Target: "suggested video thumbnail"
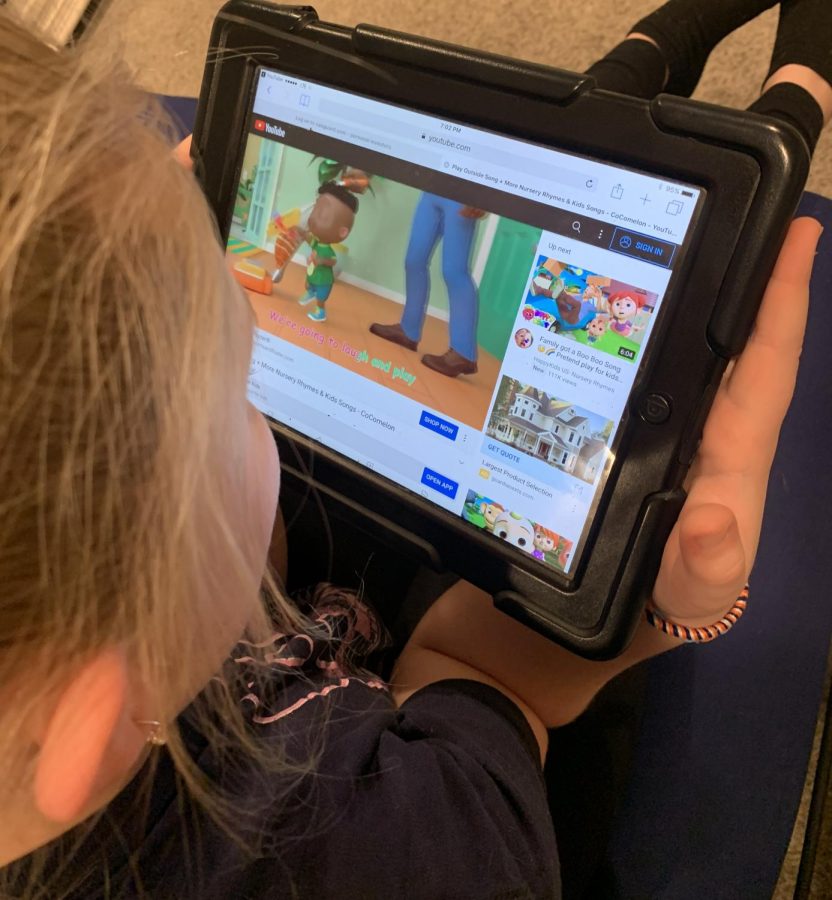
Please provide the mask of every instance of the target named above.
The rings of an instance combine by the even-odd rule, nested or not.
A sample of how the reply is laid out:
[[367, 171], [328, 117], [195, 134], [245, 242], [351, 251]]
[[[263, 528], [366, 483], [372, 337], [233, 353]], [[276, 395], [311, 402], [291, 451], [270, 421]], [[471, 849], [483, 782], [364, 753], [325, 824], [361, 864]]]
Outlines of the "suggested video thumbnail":
[[550, 528], [510, 509], [490, 497], [469, 489], [461, 516], [465, 520], [528, 553], [535, 558], [561, 571], [565, 571], [568, 565], [573, 543]]
[[585, 344], [610, 355], [633, 361], [637, 359], [647, 327], [655, 310], [658, 298], [656, 294], [590, 271], [541, 255], [537, 261], [522, 311], [523, 318], [532, 324]]
[[604, 468], [609, 441], [614, 423], [567, 400], [559, 399], [539, 389], [504, 376], [499, 387], [487, 428], [487, 435], [501, 442], [591, 485]]
[[227, 252], [233, 274], [249, 293], [261, 328], [464, 423], [482, 429], [503, 358], [513, 332], [542, 231], [365, 171], [357, 159], [331, 161], [252, 133], [246, 147]]

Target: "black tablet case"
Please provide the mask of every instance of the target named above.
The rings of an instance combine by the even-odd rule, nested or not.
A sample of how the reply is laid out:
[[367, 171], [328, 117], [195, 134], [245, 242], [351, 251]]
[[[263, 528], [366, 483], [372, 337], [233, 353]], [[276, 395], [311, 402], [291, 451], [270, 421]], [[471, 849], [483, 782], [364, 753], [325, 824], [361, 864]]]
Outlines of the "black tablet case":
[[[726, 363], [742, 349], [808, 172], [809, 151], [795, 130], [763, 117], [664, 95], [648, 102], [596, 90], [591, 78], [361, 25], [352, 30], [320, 22], [312, 8], [233, 0], [217, 15], [197, 113], [193, 146], [196, 168], [226, 238], [256, 67], [264, 65], [414, 108], [701, 186], [709, 192], [703, 215], [651, 349], [649, 364], [643, 367], [632, 393], [626, 429], [586, 551], [573, 581], [568, 582], [416, 496], [282, 426], [276, 426], [287, 479], [309, 482], [309, 475], [292, 461], [314, 450], [314, 484], [324, 505], [385, 539], [398, 552], [414, 555], [435, 568], [452, 570], [491, 591], [501, 609], [584, 656], [610, 657], [626, 646], [654, 582], [664, 544], [686, 496], [680, 486]], [[650, 412], [658, 401], [673, 413], [661, 423]]]

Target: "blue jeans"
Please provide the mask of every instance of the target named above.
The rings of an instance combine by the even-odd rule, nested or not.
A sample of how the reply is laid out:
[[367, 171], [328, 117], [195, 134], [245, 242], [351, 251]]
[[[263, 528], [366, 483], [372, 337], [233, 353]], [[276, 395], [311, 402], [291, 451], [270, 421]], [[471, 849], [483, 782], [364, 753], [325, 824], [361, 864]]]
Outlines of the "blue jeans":
[[401, 323], [402, 329], [411, 340], [420, 341], [427, 309], [430, 290], [429, 264], [439, 239], [443, 239], [442, 273], [448, 290], [450, 347], [468, 360], [477, 360], [476, 334], [478, 317], [478, 299], [477, 290], [469, 270], [470, 256], [477, 220], [460, 215], [464, 204], [424, 192], [415, 211], [405, 262], [406, 284], [406, 301]]

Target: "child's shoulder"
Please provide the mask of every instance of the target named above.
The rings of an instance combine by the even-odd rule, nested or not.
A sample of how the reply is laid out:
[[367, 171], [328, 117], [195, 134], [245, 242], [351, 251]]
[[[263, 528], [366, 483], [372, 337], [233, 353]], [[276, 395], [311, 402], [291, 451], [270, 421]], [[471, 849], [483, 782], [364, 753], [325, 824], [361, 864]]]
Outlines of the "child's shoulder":
[[[540, 766], [538, 744], [522, 713], [501, 692], [478, 682], [451, 679], [426, 686], [397, 709], [383, 680], [358, 666], [384, 644], [386, 635], [371, 611], [353, 595], [322, 585], [310, 596], [311, 617], [320, 630], [317, 640], [306, 635], [281, 638], [271, 665], [276, 676], [273, 695], [245, 698], [252, 710], [251, 726], [278, 743], [292, 765], [315, 759], [314, 769], [295, 782], [290, 794], [282, 794], [275, 847], [294, 847], [292, 853], [278, 854], [306, 896], [340, 896], [438, 897], [454, 891], [462, 884], [479, 885], [478, 896], [495, 896], [509, 886], [522, 891], [515, 896], [556, 897], [557, 855]], [[484, 853], [492, 860], [488, 872], [481, 868]]]
[[[388, 642], [387, 633], [375, 614], [355, 593], [327, 584], [320, 584], [296, 598], [296, 603], [308, 619], [309, 627], [303, 634], [275, 633], [267, 642], [256, 645], [241, 643], [233, 657], [234, 664], [242, 669], [241, 676], [248, 689], [240, 701], [246, 707], [253, 729], [272, 725], [290, 717], [297, 719], [318, 715], [318, 707], [332, 705], [318, 702], [348, 688], [363, 688], [378, 692], [385, 707], [390, 703], [387, 685], [364, 667], [374, 654], [384, 649]], [[366, 703], [369, 697], [359, 689], [360, 703]]]
[[[245, 672], [264, 653], [269, 677], [242, 680], [251, 690], [241, 699], [248, 709], [253, 736], [273, 746], [283, 765], [271, 771], [240, 766], [183, 722], [194, 761], [202, 772], [233, 790], [239, 835], [230, 835], [179, 794], [169, 757], [163, 753], [149, 809], [156, 818], [145, 831], [136, 870], [152, 896], [215, 898], [236, 897], [435, 897], [457, 894], [461, 885], [472, 885], [477, 896], [557, 897], [557, 856], [535, 739], [521, 713], [504, 695], [484, 684], [462, 680], [439, 682], [422, 689], [397, 709], [383, 680], [356, 666], [383, 642], [384, 633], [371, 611], [353, 596], [323, 585], [310, 598], [311, 635], [276, 635], [270, 644], [244, 648], [235, 659]], [[128, 814], [135, 797], [121, 795], [117, 803]]]

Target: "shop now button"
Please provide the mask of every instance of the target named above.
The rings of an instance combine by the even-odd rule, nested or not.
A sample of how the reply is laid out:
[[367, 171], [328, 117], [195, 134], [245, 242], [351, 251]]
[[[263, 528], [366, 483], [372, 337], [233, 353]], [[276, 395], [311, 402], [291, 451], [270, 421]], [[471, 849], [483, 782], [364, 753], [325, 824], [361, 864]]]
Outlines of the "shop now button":
[[424, 427], [441, 435], [452, 441], [456, 439], [459, 430], [458, 426], [439, 417], [423, 409], [419, 424]]
[[434, 471], [426, 467], [422, 474], [421, 483], [452, 499], [456, 496], [459, 486], [457, 483]]

